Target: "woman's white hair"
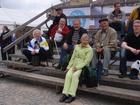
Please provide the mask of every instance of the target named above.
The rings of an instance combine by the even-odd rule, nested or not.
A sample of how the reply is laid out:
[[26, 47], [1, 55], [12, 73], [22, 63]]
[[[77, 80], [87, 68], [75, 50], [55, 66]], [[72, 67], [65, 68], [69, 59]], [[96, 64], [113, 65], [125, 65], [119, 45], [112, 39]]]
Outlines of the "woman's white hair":
[[35, 29], [33, 32], [33, 37], [36, 37], [34, 36], [36, 31], [40, 33], [40, 37], [42, 35], [40, 30], [39, 29]]
[[89, 37], [88, 34], [84, 33], [81, 38], [81, 40], [85, 38], [88, 38], [89, 41]]

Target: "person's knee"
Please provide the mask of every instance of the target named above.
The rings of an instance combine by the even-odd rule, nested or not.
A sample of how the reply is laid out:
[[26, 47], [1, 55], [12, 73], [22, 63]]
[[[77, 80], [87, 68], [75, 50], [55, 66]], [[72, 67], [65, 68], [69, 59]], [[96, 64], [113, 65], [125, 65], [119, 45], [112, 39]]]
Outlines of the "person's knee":
[[124, 57], [126, 53], [126, 49], [122, 48], [120, 51], [120, 56], [123, 57]]
[[111, 49], [110, 51], [110, 48], [104, 48], [103, 52], [106, 53], [110, 53]]

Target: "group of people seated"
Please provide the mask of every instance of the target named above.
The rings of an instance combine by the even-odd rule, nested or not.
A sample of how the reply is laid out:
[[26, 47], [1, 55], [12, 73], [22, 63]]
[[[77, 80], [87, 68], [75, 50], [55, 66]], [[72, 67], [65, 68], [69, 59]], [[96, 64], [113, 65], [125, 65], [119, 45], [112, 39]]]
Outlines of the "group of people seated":
[[[81, 23], [80, 20], [76, 19], [73, 22], [73, 27], [69, 29], [66, 24], [67, 24], [66, 18], [60, 8], [55, 10], [58, 12], [58, 16], [54, 17], [59, 20], [58, 24], [55, 24], [52, 28], [51, 26], [50, 35], [50, 39], [48, 43], [47, 42], [45, 38], [41, 36], [41, 33], [39, 29], [34, 30], [33, 35], [34, 38], [31, 40], [29, 46], [28, 44], [28, 49], [23, 51], [23, 54], [28, 58], [29, 64], [33, 64], [32, 63], [31, 57], [36, 55], [40, 57], [40, 63], [43, 67], [45, 65], [45, 61], [48, 57], [49, 59], [49, 54], [53, 55], [53, 48], [55, 44], [56, 43], [60, 48], [61, 46], [60, 59], [58, 65], [55, 69], [61, 69], [61, 63], [63, 58], [68, 54], [72, 53], [72, 56], [67, 67], [65, 71], [66, 73], [65, 81], [64, 86], [62, 93], [64, 94], [62, 98], [58, 101], [61, 102], [69, 103], [75, 100], [76, 95], [76, 91], [78, 87], [79, 79], [83, 67], [91, 64], [96, 70], [97, 66], [97, 62], [101, 54], [103, 61], [103, 66], [102, 75], [104, 76], [108, 76], [109, 72], [109, 63], [111, 58], [114, 57], [117, 51], [117, 30], [121, 31], [121, 36], [123, 37], [125, 36], [122, 43], [120, 53], [120, 68], [119, 66], [120, 73], [119, 78], [123, 78], [127, 75], [127, 70], [126, 63], [128, 59], [140, 59], [140, 20], [135, 20], [138, 19], [140, 14], [138, 14], [138, 16], [134, 18], [133, 24], [129, 24], [129, 23], [132, 18], [130, 19], [129, 20], [127, 26], [132, 27], [133, 31], [128, 33], [126, 36], [125, 29], [125, 21], [126, 17], [124, 12], [120, 10], [120, 3], [117, 3], [114, 5], [115, 9], [113, 12], [109, 13], [108, 18], [103, 18], [99, 20], [100, 28], [100, 30], [96, 33], [94, 43], [94, 48], [88, 44], [90, 39], [87, 30], [81, 27]], [[63, 14], [64, 17], [60, 17], [60, 13]], [[139, 12], [139, 9], [134, 10]]]

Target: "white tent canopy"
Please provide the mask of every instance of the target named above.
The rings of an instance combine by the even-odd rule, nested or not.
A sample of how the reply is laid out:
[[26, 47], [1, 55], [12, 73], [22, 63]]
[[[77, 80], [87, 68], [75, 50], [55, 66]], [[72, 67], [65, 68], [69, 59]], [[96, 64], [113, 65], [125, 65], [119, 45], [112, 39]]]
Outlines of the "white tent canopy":
[[[38, 15], [40, 13], [26, 12], [28, 11], [24, 12], [26, 11], [14, 10], [10, 9], [0, 8], [0, 25], [21, 25], [29, 20], [34, 17]], [[42, 22], [46, 19], [46, 16], [44, 15], [42, 16], [41, 17], [37, 19], [33, 22], [26, 26], [36, 27], [34, 26], [36, 26]], [[43, 25], [44, 28], [47, 26]]]

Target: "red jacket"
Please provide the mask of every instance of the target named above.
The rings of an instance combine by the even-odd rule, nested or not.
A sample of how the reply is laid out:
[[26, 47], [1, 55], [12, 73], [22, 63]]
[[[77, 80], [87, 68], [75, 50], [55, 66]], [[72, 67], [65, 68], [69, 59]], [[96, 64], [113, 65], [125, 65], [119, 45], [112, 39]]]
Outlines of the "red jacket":
[[[55, 34], [58, 29], [58, 26], [60, 25], [55, 25], [52, 29], [50, 35], [53, 40], [55, 35]], [[69, 31], [69, 29], [66, 25], [62, 30], [61, 34], [64, 36], [68, 35]]]

